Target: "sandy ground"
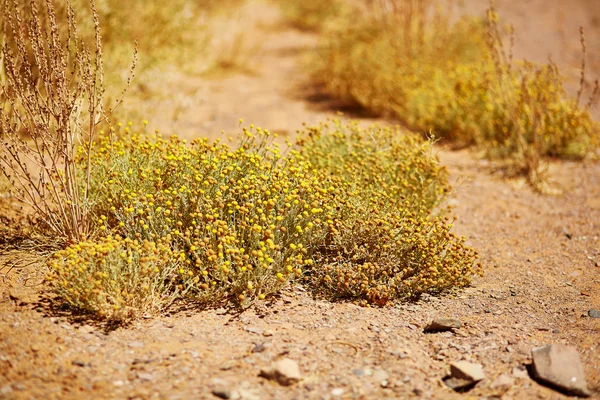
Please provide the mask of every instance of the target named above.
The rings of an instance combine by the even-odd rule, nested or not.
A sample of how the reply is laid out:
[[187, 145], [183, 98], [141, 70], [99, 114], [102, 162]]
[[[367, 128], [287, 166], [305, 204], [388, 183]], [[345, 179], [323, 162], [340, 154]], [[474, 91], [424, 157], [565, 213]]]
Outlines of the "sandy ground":
[[[465, 290], [438, 298], [426, 297], [415, 303], [380, 309], [315, 300], [298, 287], [239, 315], [226, 310], [186, 311], [138, 322], [126, 328], [106, 330], [51, 308], [41, 295], [36, 274], [1, 271], [0, 294], [0, 398], [135, 399], [211, 399], [214, 387], [226, 386], [239, 391], [244, 399], [362, 399], [397, 398], [450, 399], [458, 398], [561, 399], [562, 395], [531, 380], [520, 368], [530, 363], [531, 348], [548, 343], [565, 343], [576, 347], [581, 355], [590, 389], [600, 398], [600, 320], [587, 317], [588, 308], [600, 309], [600, 164], [556, 162], [550, 168], [564, 196], [539, 196], [520, 180], [505, 180], [494, 172], [494, 166], [468, 151], [454, 152], [443, 150], [439, 154], [455, 182], [456, 191], [451, 200], [457, 220], [454, 227], [480, 252], [486, 275]], [[311, 124], [335, 113], [301, 88], [305, 78], [301, 68], [302, 55], [316, 45], [315, 36], [280, 27], [270, 9], [264, 9], [256, 28], [263, 44], [255, 73], [205, 79], [182, 76], [168, 82], [190, 96], [178, 112], [177, 124], [169, 128], [172, 119], [158, 116], [156, 124], [162, 131], [172, 129], [185, 137], [237, 130], [239, 118], [290, 136], [304, 122]], [[516, 50], [532, 59], [545, 58], [549, 51], [561, 65], [577, 67], [577, 21], [588, 25], [588, 49], [600, 48], [599, 22], [600, 10], [592, 1], [531, 1], [503, 0], [497, 6], [526, 34]], [[462, 359], [482, 363], [487, 378], [466, 394], [455, 393], [442, 382], [450, 362]], [[286, 388], [258, 376], [261, 370], [282, 356], [298, 361], [304, 380]], [[435, 316], [457, 317], [464, 325], [454, 333], [424, 334], [423, 327]], [[510, 387], [492, 389], [490, 384], [502, 373], [516, 378]], [[154, 106], [168, 114], [174, 109], [173, 100], [165, 99]], [[470, 11], [483, 7], [483, 1], [464, 1]], [[571, 32], [574, 25], [575, 33], [560, 43], [561, 29]], [[600, 71], [590, 51], [590, 70]], [[3, 207], [13, 207], [3, 199]]]

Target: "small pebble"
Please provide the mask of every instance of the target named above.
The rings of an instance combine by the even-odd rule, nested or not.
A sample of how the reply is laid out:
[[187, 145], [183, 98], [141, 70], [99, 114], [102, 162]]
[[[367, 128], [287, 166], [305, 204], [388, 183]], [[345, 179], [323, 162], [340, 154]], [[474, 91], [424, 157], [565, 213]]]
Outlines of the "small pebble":
[[588, 312], [588, 316], [592, 318], [600, 318], [600, 311], [593, 309], [589, 309]]
[[224, 386], [220, 386], [218, 387], [217, 387], [212, 390], [212, 394], [215, 396], [226, 400], [231, 399], [232, 395], [232, 394], [231, 390]]
[[435, 318], [432, 322], [425, 327], [424, 332], [429, 333], [450, 331], [456, 329], [461, 328], [462, 324], [459, 320], [451, 318]]
[[263, 352], [266, 348], [265, 344], [263, 343], [258, 343], [256, 344], [255, 344], [252, 350], [252, 353], [259, 353]]
[[142, 381], [144, 381], [149, 382], [154, 380], [154, 378], [152, 374], [145, 372], [137, 372], [137, 377]]

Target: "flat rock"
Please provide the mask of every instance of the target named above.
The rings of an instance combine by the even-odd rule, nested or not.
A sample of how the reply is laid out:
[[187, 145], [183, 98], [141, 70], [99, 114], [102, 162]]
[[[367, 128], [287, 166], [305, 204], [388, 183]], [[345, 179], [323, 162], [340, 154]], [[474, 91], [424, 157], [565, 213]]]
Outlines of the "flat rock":
[[232, 389], [230, 384], [224, 380], [215, 377], [212, 381], [213, 388], [211, 392], [215, 396], [222, 399], [229, 400], [237, 400], [241, 397], [237, 391]]
[[459, 379], [467, 380], [473, 382], [477, 382], [483, 380], [485, 376], [482, 365], [465, 361], [458, 361], [450, 364], [450, 371], [451, 377]]
[[424, 328], [424, 332], [430, 333], [437, 332], [442, 332], [460, 328], [462, 324], [459, 320], [450, 318], [436, 318]]
[[284, 358], [274, 363], [271, 367], [260, 372], [260, 376], [264, 377], [268, 379], [277, 381], [280, 384], [284, 386], [289, 386], [300, 381], [302, 379], [299, 367], [297, 362], [288, 358]]
[[142, 381], [150, 382], [154, 380], [154, 376], [152, 374], [145, 372], [138, 371], [136, 375], [137, 375], [138, 379], [139, 379]]
[[579, 354], [575, 348], [558, 344], [552, 344], [532, 349], [533, 366], [532, 370], [534, 378], [566, 394], [584, 397], [588, 397], [592, 394], [587, 387], [583, 366]]

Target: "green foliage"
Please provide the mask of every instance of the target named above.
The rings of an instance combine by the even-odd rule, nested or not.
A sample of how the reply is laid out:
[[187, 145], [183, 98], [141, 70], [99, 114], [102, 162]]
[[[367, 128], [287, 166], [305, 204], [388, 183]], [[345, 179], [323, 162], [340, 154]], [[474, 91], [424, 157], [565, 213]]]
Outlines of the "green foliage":
[[[300, 278], [317, 292], [329, 297], [353, 299], [361, 302], [379, 304], [466, 285], [474, 271], [475, 253], [449, 232], [451, 226], [431, 212], [448, 190], [446, 173], [431, 153], [431, 144], [414, 135], [401, 135], [398, 131], [373, 127], [362, 131], [355, 123], [345, 127], [337, 120], [307, 130], [298, 147], [281, 152], [268, 131], [257, 128], [244, 129], [244, 139], [234, 149], [221, 142], [198, 139], [188, 143], [180, 138], [132, 134], [128, 126], [123, 131], [104, 133], [92, 156], [93, 208], [97, 218], [98, 238], [93, 242], [75, 244], [53, 258], [49, 280], [55, 291], [71, 304], [116, 320], [163, 309], [175, 298], [206, 304], [227, 299], [244, 306], [280, 290], [288, 282]], [[82, 166], [86, 155], [82, 152], [78, 161]], [[114, 279], [115, 274], [123, 274], [122, 280]]]

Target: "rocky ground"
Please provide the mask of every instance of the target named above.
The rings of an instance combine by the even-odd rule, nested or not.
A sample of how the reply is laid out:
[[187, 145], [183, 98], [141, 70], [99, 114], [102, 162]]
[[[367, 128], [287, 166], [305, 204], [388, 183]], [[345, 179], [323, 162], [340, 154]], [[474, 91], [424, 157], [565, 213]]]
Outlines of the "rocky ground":
[[[39, 284], [39, 273], [32, 269], [0, 270], [0, 398], [15, 399], [61, 398], [200, 399], [232, 398], [245, 399], [366, 399], [389, 398], [459, 399], [562, 399], [566, 395], [533, 379], [532, 350], [551, 343], [557, 381], [566, 379], [573, 386], [585, 381], [592, 397], [600, 398], [600, 238], [600, 163], [553, 162], [549, 168], [563, 196], [540, 196], [521, 181], [505, 179], [494, 164], [478, 159], [473, 152], [441, 150], [439, 155], [452, 174], [456, 190], [450, 201], [456, 216], [455, 229], [479, 250], [486, 273], [467, 289], [440, 297], [423, 296], [418, 302], [386, 308], [367, 308], [315, 299], [298, 287], [240, 314], [232, 310], [183, 310], [116, 329], [95, 325], [52, 307]], [[314, 122], [334, 113], [302, 91], [301, 57], [304, 51], [314, 46], [314, 37], [262, 22], [257, 28], [264, 37], [260, 70], [256, 74], [231, 76], [207, 81], [180, 81], [180, 85], [197, 85], [202, 100], [182, 114], [180, 127], [184, 136], [219, 129], [234, 130], [239, 118], [291, 134], [301, 121]], [[533, 20], [531, 12], [542, 22], [557, 10], [540, 7], [541, 1], [523, 2], [504, 0], [499, 7], [514, 6], [517, 23]], [[572, 346], [580, 357], [584, 376], [572, 383], [578, 359], [558, 345]], [[448, 330], [425, 332], [432, 320], [445, 317]], [[544, 350], [536, 350], [536, 368], [544, 374]], [[3, 214], [15, 212], [9, 198], [0, 199]], [[593, 24], [599, 13], [583, 13], [586, 23]], [[448, 386], [467, 385], [464, 392], [457, 391]], [[556, 27], [537, 26], [552, 33]], [[587, 3], [583, 0], [570, 7], [574, 9]]]

